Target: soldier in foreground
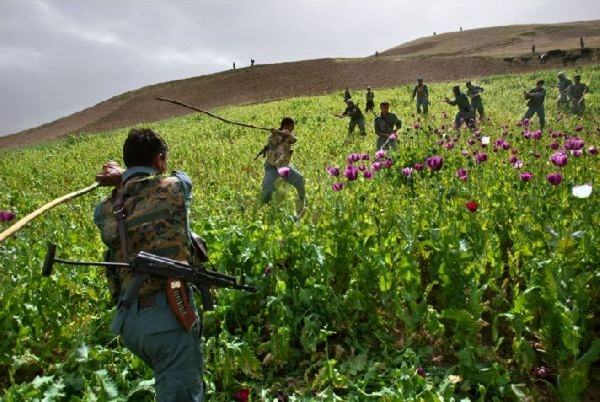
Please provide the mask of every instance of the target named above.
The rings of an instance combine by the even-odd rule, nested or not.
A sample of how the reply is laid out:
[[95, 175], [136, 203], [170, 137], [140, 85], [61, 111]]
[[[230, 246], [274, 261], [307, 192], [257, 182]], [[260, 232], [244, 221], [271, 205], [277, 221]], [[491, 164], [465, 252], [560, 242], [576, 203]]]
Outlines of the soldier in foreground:
[[421, 107], [424, 115], [428, 115], [428, 108], [429, 104], [428, 95], [428, 87], [423, 82], [423, 78], [418, 77], [417, 84], [413, 89], [412, 98], [414, 100], [416, 95], [417, 102], [416, 100], [416, 109], [418, 114], [421, 114]]
[[569, 97], [572, 104], [572, 112], [579, 115], [583, 113], [585, 109], [585, 96], [589, 91], [589, 87], [581, 82], [581, 75], [574, 75], [574, 83], [568, 87], [566, 91]]
[[558, 85], [557, 84], [559, 95], [557, 101], [557, 108], [562, 109], [568, 107], [569, 102], [569, 98], [567, 93], [567, 89], [572, 85], [572, 81], [565, 76], [564, 72], [558, 72], [557, 76], [559, 80]]
[[469, 80], [466, 83], [467, 90], [466, 94], [470, 99], [471, 103], [472, 115], [475, 120], [477, 113], [479, 114], [480, 119], [484, 119], [484, 111], [483, 102], [480, 94], [485, 90], [478, 86], [474, 86]]
[[349, 117], [350, 121], [348, 127], [348, 138], [352, 135], [356, 126], [358, 125], [361, 135], [364, 136], [366, 135], [364, 115], [357, 105], [351, 100], [346, 100], [347, 106], [342, 115], [335, 115], [340, 118]]
[[[159, 135], [150, 129], [131, 129], [123, 147], [123, 157], [127, 170], [123, 171], [115, 162], [104, 164], [103, 171], [95, 178], [102, 184], [116, 186], [111, 195], [98, 204], [94, 213], [94, 221], [100, 230], [102, 239], [108, 249], [105, 255], [107, 261], [125, 262], [139, 252], [143, 251], [192, 264], [198, 258], [189, 226], [188, 215], [191, 198], [191, 182], [188, 176], [178, 171], [166, 176], [168, 146]], [[180, 320], [180, 312], [169, 294], [165, 278], [132, 273], [115, 268], [106, 270], [113, 301], [117, 304], [117, 312], [110, 329], [120, 336], [125, 346], [152, 368], [155, 379], [156, 397], [158, 401], [200, 401], [204, 400], [203, 371], [203, 355], [200, 342], [202, 324], [187, 285], [180, 290], [191, 305], [193, 320], [189, 328], [184, 328]]]
[[282, 119], [279, 130], [272, 129], [271, 134], [265, 147], [265, 153], [266, 159], [264, 164], [265, 172], [264, 178], [262, 184], [262, 191], [261, 198], [263, 203], [267, 203], [271, 200], [277, 180], [281, 178], [296, 188], [298, 197], [296, 203], [296, 213], [299, 218], [304, 213], [305, 205], [305, 183], [304, 178], [300, 172], [290, 165], [291, 157], [293, 153], [292, 146], [297, 140], [293, 132], [295, 125], [294, 120], [288, 117]]
[[455, 129], [459, 131], [463, 123], [469, 128], [474, 128], [474, 118], [471, 110], [471, 106], [468, 99], [467, 95], [461, 92], [459, 86], [453, 86], [453, 93], [456, 99], [451, 100], [445, 96], [444, 101], [445, 102], [453, 106], [458, 106], [458, 111], [455, 116]]
[[545, 113], [544, 104], [546, 93], [546, 91], [543, 86], [545, 81], [540, 80], [536, 82], [536, 87], [529, 91], [524, 91], [523, 94], [526, 100], [528, 100], [528, 109], [525, 114], [522, 120], [529, 119], [535, 114], [537, 114], [539, 120], [540, 128], [543, 132], [545, 125]]
[[374, 103], [374, 92], [373, 92], [371, 87], [369, 86], [367, 87], [366, 98], [366, 104], [365, 113], [368, 113], [369, 111], [375, 115], [374, 108], [375, 104]]
[[379, 116], [375, 118], [374, 125], [375, 133], [377, 136], [376, 149], [397, 149], [397, 140], [394, 138], [390, 138], [390, 135], [400, 129], [402, 124], [399, 118], [393, 113], [389, 113], [389, 102], [385, 101], [380, 103], [380, 108], [381, 112]]

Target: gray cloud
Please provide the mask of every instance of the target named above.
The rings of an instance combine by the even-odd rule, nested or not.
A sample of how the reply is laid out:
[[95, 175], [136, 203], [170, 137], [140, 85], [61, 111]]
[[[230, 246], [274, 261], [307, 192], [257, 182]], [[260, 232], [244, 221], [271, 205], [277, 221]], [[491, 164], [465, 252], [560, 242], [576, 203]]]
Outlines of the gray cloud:
[[0, 5], [0, 101], [0, 136], [47, 122], [82, 109], [125, 91], [149, 84], [215, 72], [230, 68], [233, 61], [239, 66], [247, 65], [251, 57], [261, 64], [322, 57], [362, 57], [433, 32], [454, 31], [460, 25], [466, 28], [519, 23], [544, 22], [600, 18], [600, 3], [587, 0], [534, 0], [530, 1], [462, 0], [369, 0], [237, 0], [206, 1], [162, 0], [94, 0], [76, 1], [54, 0], [1, 0]]

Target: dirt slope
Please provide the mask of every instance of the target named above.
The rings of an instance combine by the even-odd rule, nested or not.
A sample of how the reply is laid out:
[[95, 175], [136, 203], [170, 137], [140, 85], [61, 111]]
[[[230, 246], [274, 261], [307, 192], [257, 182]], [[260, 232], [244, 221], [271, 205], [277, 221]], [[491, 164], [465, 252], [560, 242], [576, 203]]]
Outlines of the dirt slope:
[[0, 148], [27, 146], [73, 133], [88, 133], [124, 127], [144, 122], [150, 122], [188, 113], [186, 109], [153, 100], [158, 96], [171, 97], [207, 109], [227, 105], [259, 102], [297, 96], [323, 94], [348, 87], [363, 88], [367, 85], [375, 87], [389, 87], [413, 82], [418, 74], [428, 81], [443, 81], [519, 71], [531, 71], [542, 68], [557, 68], [557, 62], [541, 66], [537, 61], [516, 65], [503, 62], [501, 57], [528, 54], [534, 38], [538, 52], [555, 48], [576, 49], [579, 45], [579, 37], [584, 36], [587, 46], [600, 47], [600, 21], [548, 25], [532, 25], [486, 28], [438, 35], [410, 42], [384, 52], [377, 57], [354, 59], [322, 59], [276, 64], [262, 65], [144, 87], [115, 97], [79, 112], [44, 125], [0, 138]]

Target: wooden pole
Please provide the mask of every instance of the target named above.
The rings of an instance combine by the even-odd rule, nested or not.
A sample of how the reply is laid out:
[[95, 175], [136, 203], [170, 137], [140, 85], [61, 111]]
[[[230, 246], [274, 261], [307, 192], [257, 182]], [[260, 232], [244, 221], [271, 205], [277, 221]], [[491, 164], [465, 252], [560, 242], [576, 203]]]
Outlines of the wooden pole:
[[272, 131], [270, 128], [262, 127], [244, 123], [234, 121], [226, 119], [222, 117], [216, 115], [210, 112], [191, 105], [186, 104], [182, 102], [175, 100], [161, 97], [157, 97], [156, 100], [161, 101], [167, 102], [187, 108], [207, 115], [214, 118], [229, 124], [232, 124], [248, 128], [268, 131]]
[[0, 234], [0, 243], [1, 243], [26, 225], [38, 216], [58, 205], [87, 193], [99, 186], [99, 183], [95, 183], [90, 186], [65, 195], [58, 198], [42, 206], [18, 221]]

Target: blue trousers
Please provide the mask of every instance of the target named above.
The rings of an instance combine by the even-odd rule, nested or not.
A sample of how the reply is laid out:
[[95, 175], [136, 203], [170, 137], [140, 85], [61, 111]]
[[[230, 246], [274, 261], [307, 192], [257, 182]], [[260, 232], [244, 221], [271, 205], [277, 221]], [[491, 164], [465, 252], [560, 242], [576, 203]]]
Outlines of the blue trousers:
[[198, 325], [188, 332], [183, 329], [168, 306], [165, 293], [160, 291], [156, 295], [156, 306], [140, 309], [136, 300], [129, 308], [120, 307], [110, 329], [120, 335], [123, 342], [127, 348], [152, 368], [154, 374], [156, 398], [158, 402], [200, 402], [204, 401], [203, 370], [203, 355], [200, 342], [200, 335], [201, 329]]
[[305, 199], [305, 183], [304, 178], [300, 172], [294, 168], [290, 166], [290, 174], [286, 177], [280, 177], [278, 173], [278, 169], [265, 161], [264, 168], [265, 166], [265, 173], [262, 185], [262, 191], [261, 198], [263, 203], [267, 203], [271, 200], [275, 187], [276, 181], [280, 178], [284, 180], [296, 188], [298, 196], [298, 200], [303, 203]]

